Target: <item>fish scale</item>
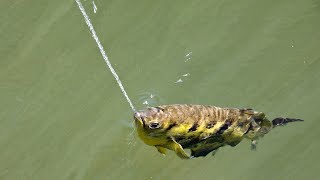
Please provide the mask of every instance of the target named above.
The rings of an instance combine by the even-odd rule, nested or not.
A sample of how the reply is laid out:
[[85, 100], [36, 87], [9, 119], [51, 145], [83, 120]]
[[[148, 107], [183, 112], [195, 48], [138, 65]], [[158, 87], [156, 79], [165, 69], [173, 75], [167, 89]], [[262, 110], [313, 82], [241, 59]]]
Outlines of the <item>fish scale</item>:
[[[188, 140], [189, 142], [192, 141], [196, 144], [208, 144], [209, 140], [204, 140], [209, 138], [214, 134], [221, 130], [220, 135], [226, 139], [225, 143], [234, 144], [234, 141], [230, 140], [230, 135], [234, 139], [231, 134], [232, 134], [235, 124], [234, 124], [236, 116], [232, 116], [228, 117], [230, 110], [229, 108], [221, 108], [213, 106], [207, 106], [195, 105], [191, 106], [191, 110], [193, 117], [189, 121], [181, 122], [181, 117], [178, 117], [178, 122], [181, 124], [171, 130], [170, 134], [177, 139], [177, 142], [181, 144], [183, 148], [190, 148], [194, 146], [185, 143], [185, 138], [191, 137], [196, 135], [194, 134], [199, 134], [199, 136]], [[164, 111], [168, 110], [171, 112], [175, 112], [183, 118], [185, 114], [189, 114], [190, 110], [186, 105], [172, 105], [170, 106], [158, 106], [165, 110]], [[190, 133], [190, 128], [196, 126], [198, 127], [198, 131], [196, 130], [192, 133]], [[240, 111], [234, 108], [232, 113], [240, 115]], [[214, 116], [210, 116], [210, 114], [208, 118], [205, 118], [208, 111], [211, 111]], [[175, 113], [172, 119], [173, 123], [177, 117]], [[208, 124], [214, 124], [214, 127], [208, 128]], [[237, 133], [233, 136], [239, 135], [241, 136], [244, 134]], [[228, 119], [229, 124], [227, 125], [225, 124]], [[225, 125], [226, 129], [220, 129]], [[245, 128], [249, 128], [246, 125]], [[246, 129], [242, 131], [248, 131]]]

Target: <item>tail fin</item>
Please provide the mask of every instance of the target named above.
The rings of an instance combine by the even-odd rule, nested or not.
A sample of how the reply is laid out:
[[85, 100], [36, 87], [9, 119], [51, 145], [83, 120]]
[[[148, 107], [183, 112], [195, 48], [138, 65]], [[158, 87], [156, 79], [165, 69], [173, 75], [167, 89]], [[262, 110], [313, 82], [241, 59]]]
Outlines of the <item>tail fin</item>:
[[281, 126], [285, 125], [290, 122], [303, 121], [305, 120], [293, 118], [287, 118], [277, 117], [279, 118], [274, 118], [276, 119], [272, 120], [272, 123], [274, 127], [277, 126]]

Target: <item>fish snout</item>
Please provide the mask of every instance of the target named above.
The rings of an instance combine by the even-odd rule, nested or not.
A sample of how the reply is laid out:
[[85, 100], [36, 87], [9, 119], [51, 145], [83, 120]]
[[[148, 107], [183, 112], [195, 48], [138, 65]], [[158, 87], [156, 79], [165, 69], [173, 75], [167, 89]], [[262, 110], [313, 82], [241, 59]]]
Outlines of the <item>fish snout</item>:
[[139, 122], [144, 125], [145, 124], [144, 120], [143, 116], [144, 117], [143, 113], [141, 112], [135, 112], [134, 114], [134, 118], [136, 122]]
[[139, 112], [135, 112], [134, 115], [134, 119], [139, 119], [140, 117], [140, 113]]

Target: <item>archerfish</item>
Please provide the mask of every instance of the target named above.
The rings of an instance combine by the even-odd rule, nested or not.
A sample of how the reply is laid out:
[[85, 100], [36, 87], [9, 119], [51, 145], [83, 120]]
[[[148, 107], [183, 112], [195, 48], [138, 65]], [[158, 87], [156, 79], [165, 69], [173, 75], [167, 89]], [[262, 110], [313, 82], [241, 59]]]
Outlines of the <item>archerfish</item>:
[[[240, 143], [245, 138], [251, 140], [251, 148], [256, 149], [257, 140], [262, 137], [276, 127], [284, 125], [290, 122], [303, 121], [302, 119], [292, 118], [287, 118], [279, 117], [272, 120], [268, 120], [264, 113], [248, 108], [223, 108], [207, 105], [175, 104], [173, 105], [163, 105], [155, 107], [151, 107], [134, 113], [135, 124], [138, 135], [145, 144], [156, 147], [161, 154], [166, 154], [167, 149], [174, 151], [181, 159], [188, 159], [196, 157], [205, 156], [211, 152], [215, 153], [219, 148], [228, 145], [233, 147]], [[192, 154], [188, 154], [184, 149], [190, 149]]]

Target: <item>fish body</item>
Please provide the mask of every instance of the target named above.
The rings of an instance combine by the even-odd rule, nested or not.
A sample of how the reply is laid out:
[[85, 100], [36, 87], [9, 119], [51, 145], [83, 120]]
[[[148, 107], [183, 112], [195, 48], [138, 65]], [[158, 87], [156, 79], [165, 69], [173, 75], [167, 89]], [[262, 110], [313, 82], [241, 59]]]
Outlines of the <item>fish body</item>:
[[[160, 153], [165, 154], [167, 149], [175, 151], [180, 158], [187, 159], [194, 157], [205, 156], [212, 151], [215, 152], [219, 148], [226, 145], [235, 146], [245, 138], [252, 140], [252, 148], [255, 149], [256, 140], [263, 136], [276, 126], [283, 125], [289, 122], [298, 121], [302, 121], [301, 119], [285, 118], [277, 118], [270, 122], [266, 117], [264, 113], [256, 111], [252, 109], [222, 108], [214, 106], [181, 104], [175, 104], [173, 105], [164, 105], [155, 107], [151, 107], [141, 111], [135, 112], [134, 117], [137, 131], [140, 138], [145, 144], [156, 147]], [[191, 155], [188, 155], [184, 149], [191, 149]]]

